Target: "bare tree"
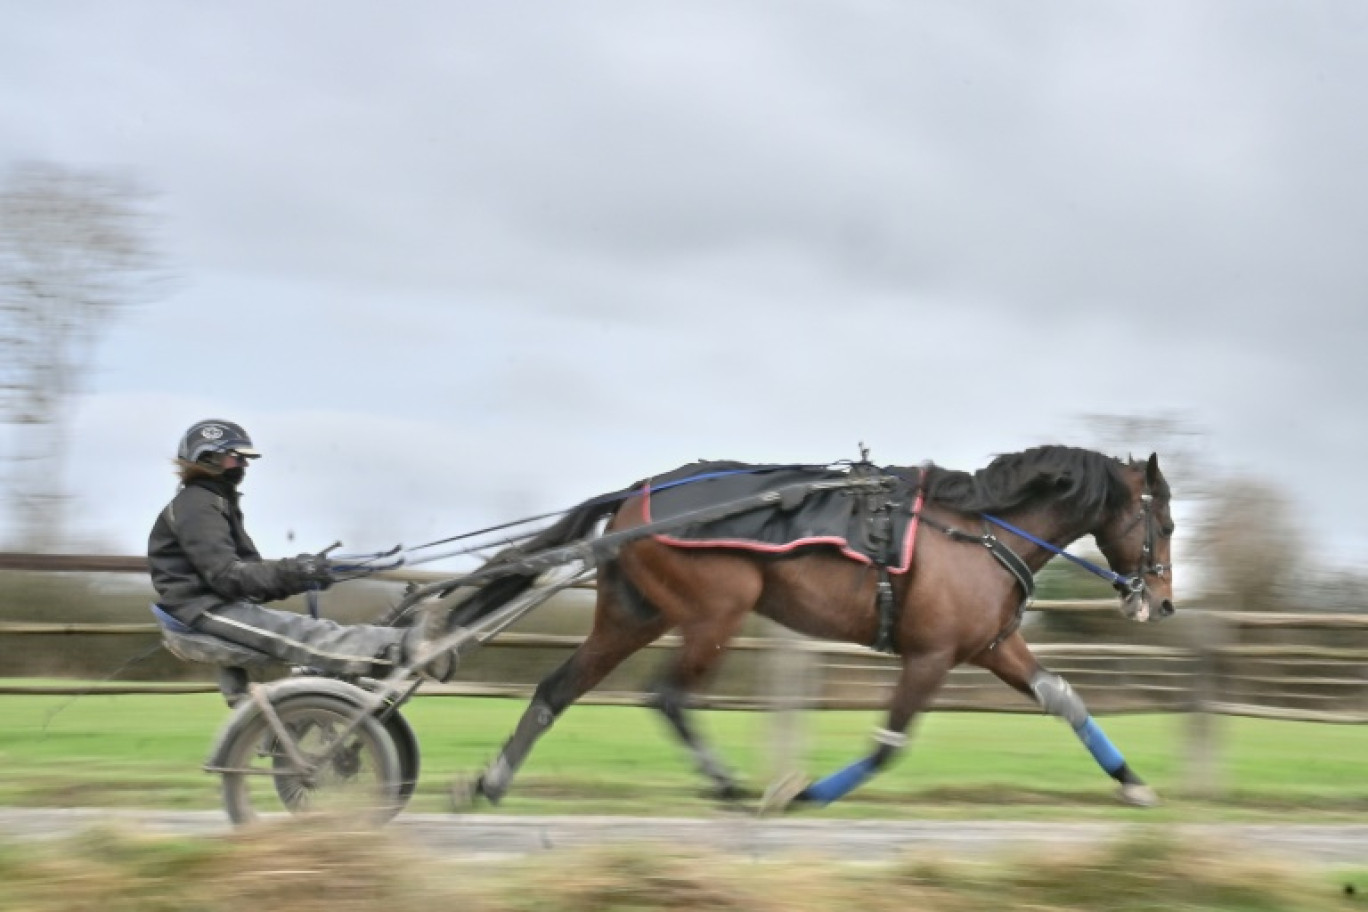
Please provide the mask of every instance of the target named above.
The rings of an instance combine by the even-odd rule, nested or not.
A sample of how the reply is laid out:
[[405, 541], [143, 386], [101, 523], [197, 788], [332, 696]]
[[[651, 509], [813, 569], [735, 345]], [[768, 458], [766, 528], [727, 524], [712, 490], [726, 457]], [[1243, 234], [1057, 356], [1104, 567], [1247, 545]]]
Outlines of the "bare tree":
[[1138, 457], [1151, 450], [1160, 452], [1160, 463], [1173, 488], [1175, 500], [1195, 505], [1193, 531], [1183, 560], [1192, 559], [1198, 581], [1196, 588], [1207, 602], [1244, 610], [1291, 610], [1301, 586], [1318, 579], [1314, 560], [1306, 547], [1303, 533], [1296, 523], [1293, 503], [1285, 492], [1265, 479], [1237, 476], [1217, 469], [1204, 452], [1205, 435], [1181, 413], [1132, 415], [1088, 415], [1081, 418], [1092, 434], [1118, 455], [1132, 449]]
[[65, 494], [62, 481], [64, 443], [70, 423], [72, 399], [89, 379], [97, 342], [121, 308], [150, 299], [160, 286], [158, 260], [150, 239], [148, 196], [131, 183], [108, 174], [73, 170], [50, 164], [30, 164], [16, 167], [0, 187], [0, 422], [12, 425], [17, 446], [9, 497], [24, 546], [37, 550], [51, 548], [61, 540]]

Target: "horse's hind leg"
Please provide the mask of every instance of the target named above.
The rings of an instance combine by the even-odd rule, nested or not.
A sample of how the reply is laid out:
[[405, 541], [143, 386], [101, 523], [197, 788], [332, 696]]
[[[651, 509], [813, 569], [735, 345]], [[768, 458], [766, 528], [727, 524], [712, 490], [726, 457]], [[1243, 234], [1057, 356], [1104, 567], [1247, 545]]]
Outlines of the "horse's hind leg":
[[703, 687], [714, 672], [727, 647], [759, 600], [764, 584], [762, 568], [751, 558], [728, 552], [692, 552], [652, 544], [623, 555], [624, 564], [631, 571], [641, 601], [654, 607], [678, 627], [682, 643], [652, 686], [649, 704], [660, 711], [690, 752], [699, 771], [712, 782], [714, 796], [731, 802], [742, 797], [741, 786], [696, 730], [688, 711], [691, 696]]
[[715, 668], [728, 642], [740, 628], [744, 613], [721, 625], [714, 623], [686, 624], [681, 630], [682, 646], [652, 686], [649, 705], [661, 712], [673, 730], [691, 752], [698, 770], [714, 783], [714, 796], [725, 801], [736, 801], [743, 797], [741, 786], [696, 730], [688, 712], [691, 695], [701, 687]]
[[472, 800], [481, 796], [496, 804], [505, 795], [516, 773], [538, 740], [568, 706], [595, 686], [626, 658], [661, 636], [669, 625], [658, 613], [625, 606], [611, 579], [612, 573], [605, 573], [599, 584], [599, 600], [593, 629], [568, 660], [539, 683], [529, 704], [512, 734], [496, 758], [477, 779], [469, 796]]
[[1143, 807], [1158, 805], [1158, 796], [1129, 766], [1120, 752], [1107, 737], [1091, 716], [1085, 704], [1064, 678], [1043, 668], [1036, 659], [1020, 634], [1013, 634], [994, 648], [978, 655], [971, 661], [991, 672], [1006, 684], [1037, 701], [1046, 712], [1067, 722], [1101, 768], [1120, 784], [1120, 798], [1127, 803]]
[[907, 743], [906, 732], [912, 721], [930, 702], [953, 666], [953, 656], [947, 652], [904, 654], [902, 671], [888, 711], [886, 727], [874, 731], [875, 748], [871, 753], [838, 771], [808, 785], [792, 797], [785, 795], [767, 796], [766, 806], [778, 808], [789, 801], [828, 804], [843, 797], [871, 778], [894, 759]]

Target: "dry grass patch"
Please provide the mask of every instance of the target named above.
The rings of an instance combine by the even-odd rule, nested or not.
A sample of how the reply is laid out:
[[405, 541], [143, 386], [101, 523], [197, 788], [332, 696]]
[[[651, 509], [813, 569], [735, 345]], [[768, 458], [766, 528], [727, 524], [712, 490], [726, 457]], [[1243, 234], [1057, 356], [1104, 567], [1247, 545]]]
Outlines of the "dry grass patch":
[[720, 910], [724, 912], [907, 912], [981, 912], [985, 909], [1144, 912], [1148, 910], [1217, 910], [1249, 912], [1342, 910], [1354, 904], [1325, 873], [1275, 865], [1208, 845], [1176, 845], [1159, 831], [1081, 853], [1038, 854], [988, 863], [921, 857], [883, 865], [856, 866], [815, 858], [754, 861], [703, 851], [666, 851], [642, 847], [546, 852], [513, 861], [448, 860], [407, 844], [385, 831], [287, 821], [222, 837], [171, 839], [101, 828], [69, 840], [0, 847], [0, 912], [241, 912], [245, 909], [309, 912], [421, 912], [455, 907], [463, 912], [614, 912], [630, 910]]

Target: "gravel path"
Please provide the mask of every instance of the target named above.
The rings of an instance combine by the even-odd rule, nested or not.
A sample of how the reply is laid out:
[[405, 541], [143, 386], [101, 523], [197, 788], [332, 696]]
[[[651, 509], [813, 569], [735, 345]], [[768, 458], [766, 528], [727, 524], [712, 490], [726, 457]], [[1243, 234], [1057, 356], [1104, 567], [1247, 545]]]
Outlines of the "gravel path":
[[[1124, 836], [1133, 825], [1121, 823], [1074, 823], [990, 821], [873, 821], [766, 819], [740, 816], [705, 819], [675, 818], [402, 814], [390, 827], [399, 836], [451, 857], [474, 860], [514, 857], [566, 848], [616, 844], [702, 847], [757, 860], [797, 854], [851, 861], [879, 861], [910, 854], [981, 858], [1013, 853], [1088, 847]], [[1318, 864], [1368, 867], [1368, 825], [1325, 825], [1181, 824], [1164, 831], [1168, 838], [1209, 840], [1282, 859], [1297, 859]], [[35, 839], [69, 835], [101, 822], [160, 834], [199, 835], [228, 833], [230, 827], [223, 813], [84, 809], [10, 809], [0, 809], [0, 834], [9, 839]]]

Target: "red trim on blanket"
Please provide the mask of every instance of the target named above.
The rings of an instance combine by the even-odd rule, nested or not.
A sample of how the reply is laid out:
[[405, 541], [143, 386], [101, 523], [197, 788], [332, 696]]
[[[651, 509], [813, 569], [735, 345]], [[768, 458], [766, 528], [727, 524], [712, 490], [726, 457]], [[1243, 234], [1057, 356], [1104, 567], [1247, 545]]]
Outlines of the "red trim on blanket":
[[[814, 545], [832, 545], [852, 560], [866, 564], [874, 563], [869, 557], [849, 548], [847, 539], [835, 536], [818, 536], [800, 539], [782, 544], [769, 544], [743, 539], [686, 540], [665, 534], [651, 535], [654, 540], [672, 547], [701, 549], [706, 548], [734, 549], [774, 554], [786, 553], [802, 547]], [[902, 560], [899, 566], [887, 568], [891, 574], [903, 574], [910, 568], [919, 526], [919, 516], [924, 500], [924, 489], [920, 484], [904, 542]], [[651, 507], [651, 489], [649, 479], [642, 489], [642, 501], [643, 523], [652, 522]]]
[[919, 482], [917, 494], [905, 538], [903, 559], [900, 567], [896, 569], [890, 568], [890, 573], [899, 574], [904, 573], [910, 569], [918, 532], [920, 516], [924, 503], [925, 496], [924, 477], [924, 471]]

